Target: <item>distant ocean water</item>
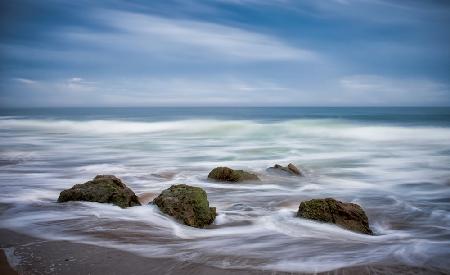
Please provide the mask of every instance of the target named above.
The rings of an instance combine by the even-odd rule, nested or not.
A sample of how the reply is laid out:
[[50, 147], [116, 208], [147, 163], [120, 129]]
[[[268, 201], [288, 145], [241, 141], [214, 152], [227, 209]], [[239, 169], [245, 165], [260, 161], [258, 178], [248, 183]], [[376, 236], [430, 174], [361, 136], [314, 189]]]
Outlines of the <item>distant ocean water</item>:
[[[0, 227], [49, 239], [61, 239], [115, 248], [150, 257], [172, 257], [225, 268], [233, 268], [315, 272], [366, 264], [402, 264], [450, 271], [450, 131], [450, 108], [392, 108], [74, 108], [0, 109], [0, 202], [11, 206], [0, 218]], [[139, 195], [157, 193], [173, 184], [184, 183], [205, 188], [212, 206], [216, 206], [219, 215], [211, 229], [187, 228], [164, 215], [153, 205], [123, 209], [110, 205], [81, 202], [57, 204], [56, 200], [60, 191], [93, 178], [97, 174], [113, 174], [122, 179]], [[334, 226], [296, 218], [295, 213], [301, 200], [328, 197], [359, 204], [365, 209], [375, 236], [357, 234]], [[231, 184], [207, 182], [206, 176], [215, 166], [227, 166], [257, 172], [263, 180], [260, 184]], [[286, 178], [267, 174], [264, 169], [277, 163], [285, 165], [293, 162], [305, 172], [305, 178]]]

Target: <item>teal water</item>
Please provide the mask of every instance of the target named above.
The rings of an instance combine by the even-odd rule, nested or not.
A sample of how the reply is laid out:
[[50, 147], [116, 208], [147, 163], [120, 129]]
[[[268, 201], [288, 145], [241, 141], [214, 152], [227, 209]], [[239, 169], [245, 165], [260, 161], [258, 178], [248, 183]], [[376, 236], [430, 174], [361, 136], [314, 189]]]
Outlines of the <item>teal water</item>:
[[437, 124], [450, 125], [450, 108], [446, 107], [210, 107], [156, 107], [152, 108], [28, 108], [0, 109], [0, 115], [5, 116], [13, 116], [39, 118], [84, 120], [89, 119], [121, 119], [153, 121], [203, 118], [216, 119], [243, 120], [247, 119], [252, 120], [264, 121], [302, 119], [314, 118], [345, 119], [361, 121], [395, 123], [421, 123], [425, 124], [432, 123]]
[[[370, 264], [402, 264], [449, 272], [450, 240], [450, 108], [68, 108], [54, 109], [0, 109], [0, 202], [12, 207], [0, 217], [0, 227], [6, 228], [48, 239], [60, 239], [117, 248], [149, 257], [173, 257], [225, 268], [259, 269], [279, 271], [325, 271], [343, 267]], [[97, 174], [113, 174], [121, 178], [139, 195], [156, 194], [173, 184], [184, 183], [201, 187], [207, 191], [210, 204], [217, 207], [219, 215], [214, 225], [206, 229], [188, 228], [163, 215], [153, 205], [124, 209], [110, 205], [76, 202], [64, 204], [55, 203], [60, 191], [93, 178]], [[295, 213], [301, 200], [330, 197], [359, 204], [365, 209], [375, 236], [360, 235], [337, 227], [296, 218]], [[262, 179], [260, 184], [225, 184], [207, 182], [206, 175], [215, 166], [227, 166], [257, 172]], [[277, 163], [286, 165], [289, 161], [301, 167], [306, 176], [302, 178], [289, 178], [268, 174], [264, 169]]]

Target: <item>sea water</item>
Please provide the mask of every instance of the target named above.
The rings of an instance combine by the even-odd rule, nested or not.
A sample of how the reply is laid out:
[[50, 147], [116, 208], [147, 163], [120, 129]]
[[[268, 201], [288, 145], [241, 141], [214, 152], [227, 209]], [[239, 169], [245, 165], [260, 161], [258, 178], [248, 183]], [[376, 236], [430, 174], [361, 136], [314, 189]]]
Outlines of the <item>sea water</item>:
[[[224, 268], [317, 272], [352, 266], [378, 264], [418, 266], [450, 272], [450, 143], [450, 108], [66, 108], [0, 109], [0, 203], [9, 206], [0, 216], [0, 227], [51, 240], [65, 240], [115, 248], [148, 257], [169, 257]], [[108, 204], [84, 202], [55, 203], [60, 192], [76, 184], [88, 181], [98, 174], [113, 174], [120, 178], [139, 195], [150, 198], [174, 184], [184, 183], [205, 189], [211, 206], [217, 207], [218, 215], [213, 225], [204, 229], [188, 227], [163, 214], [152, 204], [124, 209]], [[297, 218], [295, 214], [301, 201], [327, 197], [359, 204], [366, 211], [374, 236], [358, 234], [333, 225]], [[207, 175], [215, 166], [227, 166], [257, 173], [263, 182], [257, 183], [223, 183], [207, 181]], [[266, 173], [266, 168], [278, 164], [285, 165], [292, 162], [302, 170], [304, 177], [285, 177]]]

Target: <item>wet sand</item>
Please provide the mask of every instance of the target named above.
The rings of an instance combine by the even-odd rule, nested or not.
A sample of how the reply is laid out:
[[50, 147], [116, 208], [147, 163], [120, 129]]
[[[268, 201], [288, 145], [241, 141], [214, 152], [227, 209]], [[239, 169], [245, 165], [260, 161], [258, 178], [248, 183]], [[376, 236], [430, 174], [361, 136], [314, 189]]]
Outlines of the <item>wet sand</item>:
[[[306, 274], [304, 273], [293, 273], [253, 270], [234, 270], [217, 268], [195, 263], [179, 261], [174, 259], [158, 258], [146, 258], [130, 253], [114, 249], [85, 244], [72, 243], [67, 241], [51, 241], [39, 239], [5, 229], [0, 229], [0, 247], [8, 249], [13, 256], [9, 258], [10, 264], [6, 261], [3, 252], [0, 256], [0, 274], [100, 274], [177, 274], [220, 275], [231, 274], [235, 275], [254, 274], [277, 274], [281, 275], [288, 274]], [[415, 267], [401, 266], [365, 266], [361, 267], [352, 267], [319, 274], [354, 274], [358, 275], [375, 274], [446, 274], [435, 270], [429, 270]], [[13, 262], [14, 271], [10, 266]]]
[[7, 260], [6, 256], [3, 250], [1, 248], [0, 251], [0, 274], [7, 275], [14, 275], [18, 273], [12, 268]]

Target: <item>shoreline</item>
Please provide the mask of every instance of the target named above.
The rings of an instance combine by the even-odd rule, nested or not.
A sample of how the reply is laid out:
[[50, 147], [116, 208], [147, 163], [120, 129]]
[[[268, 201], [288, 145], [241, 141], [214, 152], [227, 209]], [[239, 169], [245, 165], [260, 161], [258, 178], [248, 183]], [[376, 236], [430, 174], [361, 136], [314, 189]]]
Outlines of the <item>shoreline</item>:
[[[74, 243], [67, 241], [44, 240], [19, 233], [6, 229], [0, 229], [0, 246], [2, 253], [4, 248], [12, 249], [17, 265], [12, 265], [5, 256], [3, 262], [0, 255], [0, 272], [5, 275], [20, 274], [192, 274], [205, 275], [212, 274], [216, 275], [273, 274], [281, 275], [294, 274], [311, 274], [309, 273], [302, 273], [264, 270], [238, 269], [224, 269], [175, 259], [161, 258], [149, 258], [112, 248], [101, 247], [89, 244]], [[375, 274], [446, 274], [441, 271], [409, 266], [373, 265], [349, 267], [317, 274], [354, 274], [358, 275]]]

